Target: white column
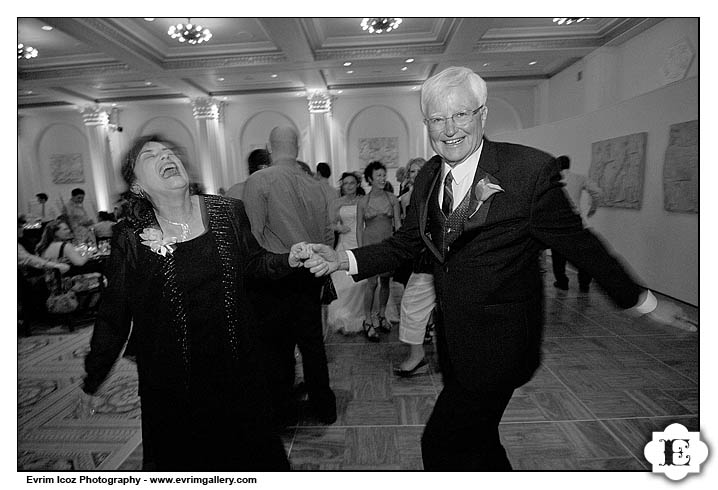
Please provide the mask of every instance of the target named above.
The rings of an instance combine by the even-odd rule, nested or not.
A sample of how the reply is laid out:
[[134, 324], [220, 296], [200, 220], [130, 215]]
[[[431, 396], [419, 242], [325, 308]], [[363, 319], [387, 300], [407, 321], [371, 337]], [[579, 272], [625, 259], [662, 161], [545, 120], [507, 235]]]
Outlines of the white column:
[[223, 179], [222, 171], [226, 169], [226, 155], [223, 144], [223, 137], [220, 127], [220, 105], [214, 99], [202, 97], [193, 100], [193, 112], [197, 127], [198, 139], [198, 155], [199, 173], [198, 178], [206, 193], [216, 194]]
[[124, 148], [126, 139], [120, 121], [120, 110], [114, 107], [109, 114], [108, 137], [110, 152], [110, 156], [112, 164], [112, 182], [114, 183], [113, 192], [111, 197], [119, 196], [120, 193], [126, 190], [126, 185], [121, 175], [121, 167]]
[[97, 210], [112, 210], [112, 192], [114, 188], [112, 180], [113, 171], [112, 162], [108, 138], [108, 114], [98, 106], [87, 106], [82, 111], [82, 116], [88, 135], [94, 191], [97, 202]]
[[308, 154], [312, 157], [312, 161], [308, 162], [313, 171], [316, 164], [323, 161], [329, 163], [333, 176], [337, 171], [336, 163], [331, 161], [331, 125], [332, 121], [331, 108], [332, 98], [327, 92], [321, 91], [310, 92], [308, 99], [308, 108], [310, 115], [310, 132], [311, 148]]
[[17, 152], [18, 178], [17, 187], [18, 191], [17, 196], [18, 214], [26, 214], [28, 210], [28, 203], [34, 198], [33, 191], [41, 187], [37, 185], [33, 186], [32, 183], [38, 179], [37, 174], [32, 167], [30, 159], [26, 157], [29, 153], [26, 149], [27, 144], [22, 137], [22, 120], [23, 116], [17, 115], [17, 135], [18, 139]]

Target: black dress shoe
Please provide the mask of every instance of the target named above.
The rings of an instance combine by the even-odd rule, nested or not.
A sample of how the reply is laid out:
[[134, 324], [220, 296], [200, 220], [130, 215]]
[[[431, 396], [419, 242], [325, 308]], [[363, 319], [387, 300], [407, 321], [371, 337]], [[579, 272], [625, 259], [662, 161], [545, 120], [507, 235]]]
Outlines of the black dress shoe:
[[588, 293], [590, 289], [589, 285], [580, 285], [579, 288], [580, 292], [587, 293]]
[[413, 368], [409, 370], [405, 370], [400, 368], [394, 368], [394, 374], [400, 377], [408, 378], [418, 374], [426, 370], [424, 368], [428, 367], [428, 363], [424, 357], [420, 362], [416, 364]]
[[315, 419], [324, 424], [333, 424], [337, 420], [336, 397], [333, 392], [330, 391], [320, 396], [310, 397], [309, 401], [310, 415]]
[[556, 281], [553, 285], [557, 288], [563, 290], [568, 290], [569, 288], [567, 283]]

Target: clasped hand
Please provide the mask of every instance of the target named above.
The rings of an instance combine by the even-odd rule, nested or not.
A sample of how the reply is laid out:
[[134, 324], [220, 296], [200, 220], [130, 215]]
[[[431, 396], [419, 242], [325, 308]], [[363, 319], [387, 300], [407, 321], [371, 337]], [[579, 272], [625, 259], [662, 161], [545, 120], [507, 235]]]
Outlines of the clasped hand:
[[339, 269], [339, 257], [337, 252], [327, 245], [321, 244], [311, 244], [304, 242], [299, 242], [291, 247], [289, 258], [289, 266], [296, 267], [302, 266], [309, 269], [316, 277], [320, 277], [330, 274]]

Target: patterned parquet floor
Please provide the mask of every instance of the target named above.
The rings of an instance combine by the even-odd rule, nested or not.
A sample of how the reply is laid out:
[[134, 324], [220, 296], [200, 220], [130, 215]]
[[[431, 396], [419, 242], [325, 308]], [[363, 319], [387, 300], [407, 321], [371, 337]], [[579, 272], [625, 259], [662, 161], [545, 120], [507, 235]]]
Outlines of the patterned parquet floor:
[[[694, 431], [699, 430], [699, 335], [632, 320], [617, 311], [595, 285], [588, 294], [578, 292], [574, 274], [569, 292], [553, 289], [551, 273], [546, 273], [546, 324], [543, 365], [530, 383], [516, 390], [503, 418], [499, 432], [515, 470], [651, 470], [642, 453], [653, 432], [661, 430], [675, 421]], [[282, 434], [293, 470], [421, 470], [420, 436], [442, 385], [433, 346], [428, 346], [429, 372], [409, 379], [396, 378], [391, 371], [406, 355], [395, 328], [378, 343], [370, 343], [361, 335], [349, 337], [330, 333], [326, 341], [331, 382], [338, 399], [338, 421], [333, 425], [317, 425], [302, 414], [300, 422]], [[18, 340], [18, 469], [140, 470], [142, 453], [136, 373], [133, 363], [121, 360], [106, 387], [105, 402], [91, 419], [81, 421], [74, 413], [84, 354], [88, 348], [91, 324], [72, 333], [61, 330], [39, 331]], [[698, 309], [684, 306], [692, 319], [698, 320]], [[399, 286], [392, 291], [396, 299], [401, 293]]]

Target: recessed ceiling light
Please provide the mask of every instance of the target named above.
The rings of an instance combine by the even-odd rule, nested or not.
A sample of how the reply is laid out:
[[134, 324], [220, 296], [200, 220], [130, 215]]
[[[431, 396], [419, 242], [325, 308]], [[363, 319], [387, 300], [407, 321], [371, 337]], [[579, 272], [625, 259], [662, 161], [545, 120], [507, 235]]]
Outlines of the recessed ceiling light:
[[117, 107], [117, 103], [112, 103], [111, 106], [113, 107]]
[[414, 58], [408, 58], [404, 61], [407, 63], [411, 63], [415, 61]]
[[217, 80], [221, 82], [225, 80], [225, 78], [223, 77], [218, 77]]
[[33, 93], [33, 91], [31, 90], [29, 90], [27, 91], [26, 92], [27, 95], [32, 95]]
[[487, 62], [482, 64], [484, 65], [482, 66], [486, 67], [490, 65], [490, 64], [491, 63]]
[[155, 18], [144, 18], [145, 21], [151, 22], [155, 20]]
[[414, 86], [413, 85], [412, 90], [418, 90], [419, 88], [418, 86]]
[[146, 81], [145, 84], [147, 86], [151, 86], [152, 84], [152, 82], [148, 81]]
[[533, 65], [537, 64], [537, 61], [532, 61], [528, 63], [530, 64], [529, 65], [533, 66]]
[[345, 63], [344, 61], [343, 66], [347, 67], [352, 65], [352, 62], [348, 61], [346, 62]]
[[49, 25], [43, 25], [41, 28], [42, 30], [49, 31], [53, 30], [53, 27]]
[[223, 96], [222, 99], [226, 101], [227, 99], [228, 101], [228, 97], [227, 96]]
[[343, 92], [343, 90], [338, 90], [337, 92], [338, 94], [342, 94]]
[[347, 70], [347, 72], [345, 73], [349, 74], [353, 74], [354, 72], [354, 70]]
[[401, 68], [401, 71], [405, 71], [408, 70], [408, 67], [405, 66]]
[[271, 78], [277, 78], [278, 76], [278, 74], [273, 74], [272, 73]]

